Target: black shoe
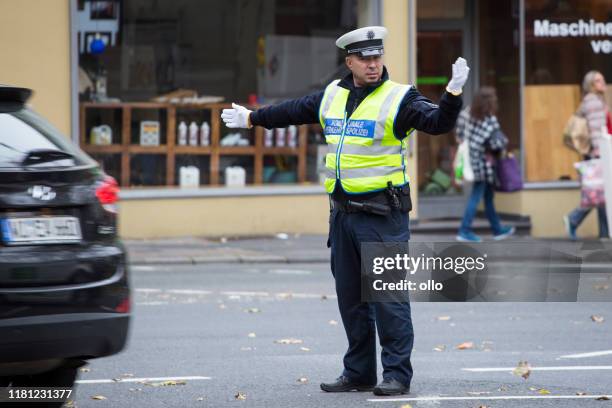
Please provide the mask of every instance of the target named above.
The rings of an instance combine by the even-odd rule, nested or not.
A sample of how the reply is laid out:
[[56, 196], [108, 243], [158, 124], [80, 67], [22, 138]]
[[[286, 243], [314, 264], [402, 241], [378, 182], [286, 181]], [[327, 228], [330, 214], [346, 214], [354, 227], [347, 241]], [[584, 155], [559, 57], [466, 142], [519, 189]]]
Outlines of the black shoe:
[[409, 386], [406, 386], [398, 381], [394, 379], [390, 378], [391, 379], [385, 379], [372, 390], [375, 395], [382, 396], [409, 394], [410, 390]]
[[361, 391], [371, 391], [374, 389], [374, 385], [360, 384], [355, 382], [349, 378], [342, 375], [336, 379], [336, 381], [329, 383], [321, 383], [320, 387], [323, 391], [330, 392], [338, 392]]

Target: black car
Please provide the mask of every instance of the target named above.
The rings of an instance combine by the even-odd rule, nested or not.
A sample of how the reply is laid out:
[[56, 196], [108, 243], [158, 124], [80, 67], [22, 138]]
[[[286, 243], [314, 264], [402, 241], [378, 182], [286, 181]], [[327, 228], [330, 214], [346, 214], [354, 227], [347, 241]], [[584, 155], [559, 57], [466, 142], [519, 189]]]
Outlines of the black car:
[[99, 165], [25, 105], [32, 91], [22, 88], [0, 86], [0, 387], [14, 386], [33, 387], [72, 387], [79, 368], [88, 359], [111, 355], [123, 349], [126, 343], [130, 316], [130, 293], [125, 250], [117, 236], [117, 202], [119, 189], [115, 180], [104, 173]]

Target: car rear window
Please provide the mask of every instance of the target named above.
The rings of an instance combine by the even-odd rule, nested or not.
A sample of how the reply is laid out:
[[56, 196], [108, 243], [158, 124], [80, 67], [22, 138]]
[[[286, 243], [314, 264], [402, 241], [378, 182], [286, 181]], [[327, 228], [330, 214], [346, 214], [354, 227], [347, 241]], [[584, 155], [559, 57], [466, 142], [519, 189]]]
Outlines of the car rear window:
[[[27, 109], [22, 109], [14, 112], [0, 113], [0, 169], [28, 167], [29, 168], [69, 167], [96, 164], [93, 160], [66, 138], [46, 120], [31, 110]], [[56, 150], [70, 154], [72, 157], [61, 157], [54, 160], [48, 160], [38, 163], [30, 163], [24, 166], [23, 162], [28, 153], [36, 150]]]

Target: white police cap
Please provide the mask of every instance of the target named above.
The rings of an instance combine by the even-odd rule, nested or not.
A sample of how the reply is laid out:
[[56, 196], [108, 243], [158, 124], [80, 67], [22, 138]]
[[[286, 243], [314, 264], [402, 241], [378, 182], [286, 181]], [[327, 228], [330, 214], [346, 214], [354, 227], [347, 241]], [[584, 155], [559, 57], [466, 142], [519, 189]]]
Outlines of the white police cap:
[[387, 28], [380, 26], [370, 26], [357, 29], [349, 32], [343, 35], [336, 40], [336, 45], [340, 48], [346, 50], [347, 54], [357, 53], [362, 56], [376, 56], [384, 54], [383, 40], [387, 34]]

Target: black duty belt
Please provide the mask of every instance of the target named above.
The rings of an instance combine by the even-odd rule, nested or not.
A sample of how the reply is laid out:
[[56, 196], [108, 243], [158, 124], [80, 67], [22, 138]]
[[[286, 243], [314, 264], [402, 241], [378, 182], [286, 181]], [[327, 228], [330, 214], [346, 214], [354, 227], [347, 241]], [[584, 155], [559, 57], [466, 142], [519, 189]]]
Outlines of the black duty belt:
[[409, 212], [412, 208], [410, 197], [410, 191], [408, 185], [401, 187], [394, 187], [389, 183], [386, 189], [382, 191], [378, 194], [365, 200], [361, 200], [358, 198], [341, 201], [337, 200], [332, 197], [330, 201], [331, 208], [348, 213], [365, 212], [380, 215], [387, 215], [393, 210], [399, 210], [403, 212]]

